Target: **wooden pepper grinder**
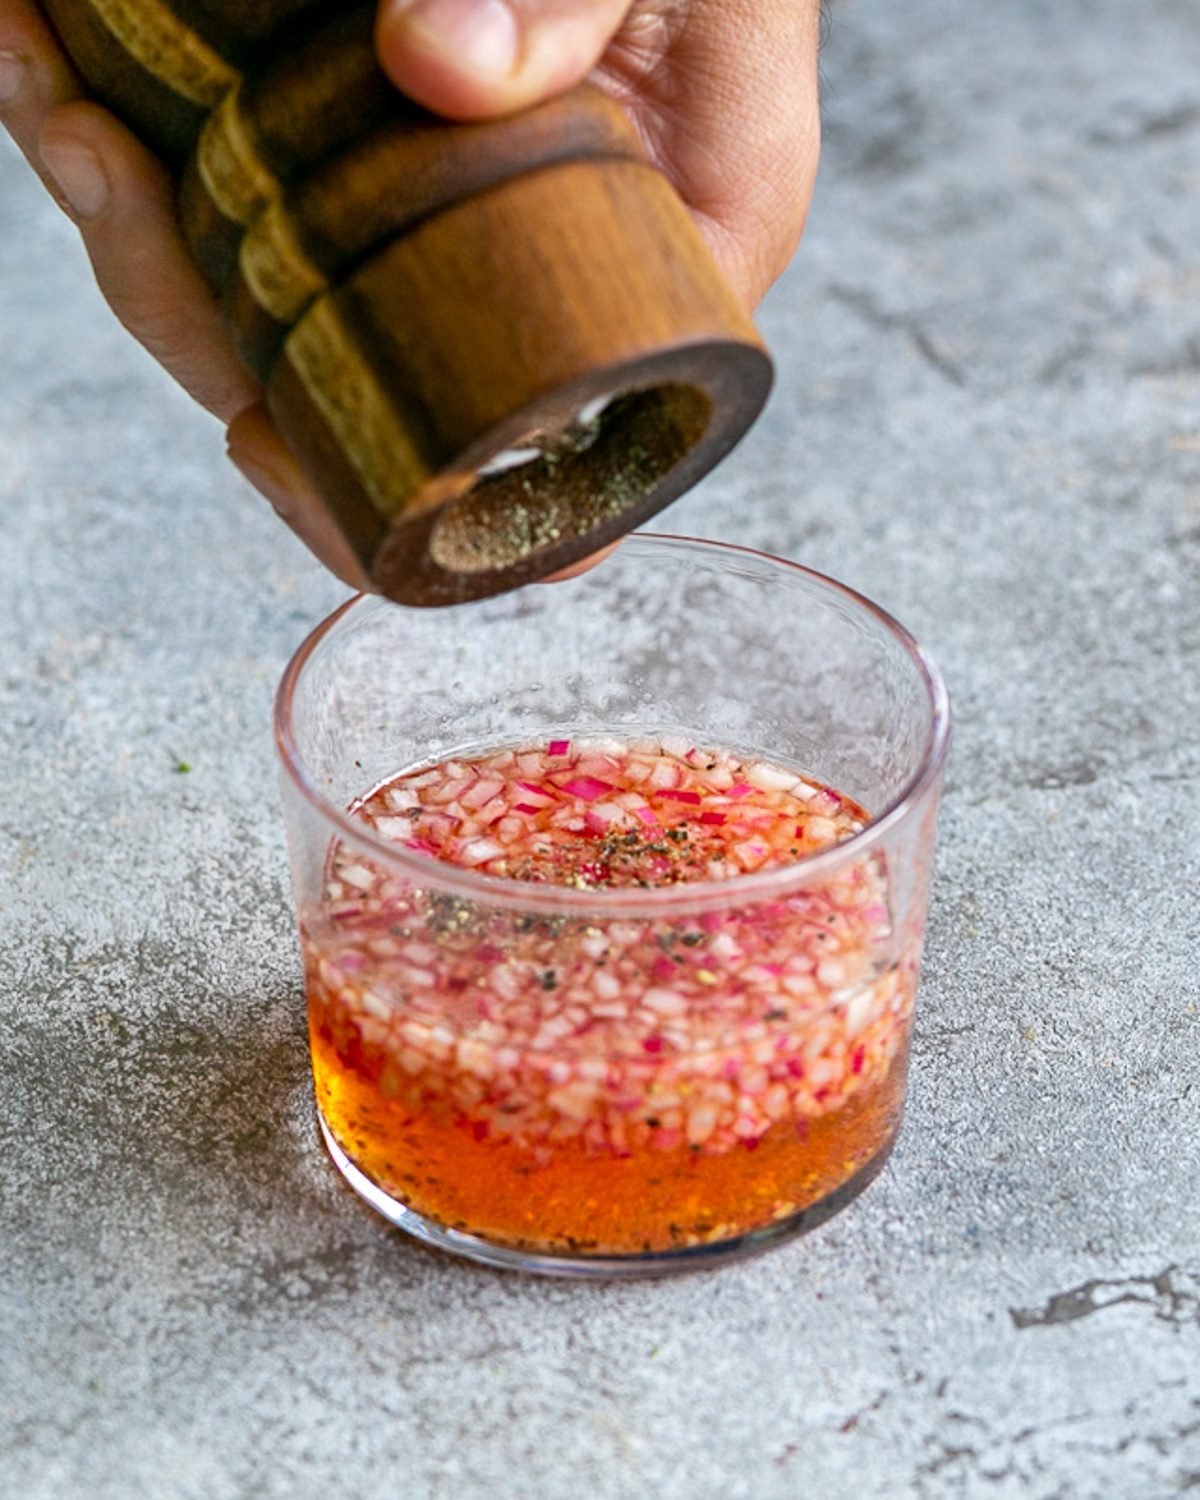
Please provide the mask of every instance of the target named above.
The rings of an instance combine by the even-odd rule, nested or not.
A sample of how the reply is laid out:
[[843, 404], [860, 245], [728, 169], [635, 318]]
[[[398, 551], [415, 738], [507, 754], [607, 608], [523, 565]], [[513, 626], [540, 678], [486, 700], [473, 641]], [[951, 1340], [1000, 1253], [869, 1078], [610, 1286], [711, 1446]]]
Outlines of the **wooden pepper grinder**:
[[573, 563], [644, 521], [697, 480], [735, 444], [761, 409], [771, 382], [771, 361], [669, 182], [644, 160], [631, 125], [617, 105], [589, 84], [518, 116], [483, 124], [449, 124], [402, 98], [378, 69], [371, 46], [375, 4], [340, 5], [324, 0], [44, 0], [63, 41], [91, 89], [181, 174], [180, 211], [193, 254], [222, 297], [238, 349], [263, 386], [273, 417], [380, 591], [404, 604], [437, 605], [495, 594]]

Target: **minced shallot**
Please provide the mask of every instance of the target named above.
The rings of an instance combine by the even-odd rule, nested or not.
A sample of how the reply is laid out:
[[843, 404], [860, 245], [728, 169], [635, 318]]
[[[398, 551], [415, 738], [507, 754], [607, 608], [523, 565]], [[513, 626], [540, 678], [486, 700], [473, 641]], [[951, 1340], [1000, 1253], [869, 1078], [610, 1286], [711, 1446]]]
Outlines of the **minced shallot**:
[[[540, 747], [507, 748], [398, 777], [366, 796], [351, 810], [377, 833], [430, 860], [428, 880], [337, 844], [330, 850], [322, 902], [302, 923], [314, 1041], [408, 1117], [435, 1116], [476, 1143], [499, 1142], [541, 1164], [567, 1143], [591, 1156], [722, 1156], [835, 1113], [888, 1078], [907, 1037], [916, 957], [896, 948], [883, 856], [867, 853], [813, 882], [799, 879], [760, 896], [741, 892], [745, 873], [779, 870], [859, 832], [867, 816], [853, 800], [779, 765], [675, 742], [554, 740]], [[526, 883], [544, 894], [527, 908], [453, 891], [452, 873], [440, 864]], [[647, 915], [606, 915], [603, 903], [545, 906], [546, 886], [579, 891], [646, 893]], [[727, 884], [729, 899], [690, 914], [651, 909], [658, 893], [699, 881]], [[353, 1160], [355, 1144], [330, 1122]]]

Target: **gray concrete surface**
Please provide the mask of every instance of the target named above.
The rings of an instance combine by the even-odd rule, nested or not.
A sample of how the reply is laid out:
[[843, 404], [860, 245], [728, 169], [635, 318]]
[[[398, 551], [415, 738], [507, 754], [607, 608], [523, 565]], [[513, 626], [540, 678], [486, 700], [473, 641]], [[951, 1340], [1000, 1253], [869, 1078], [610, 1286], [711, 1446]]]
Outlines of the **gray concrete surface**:
[[781, 366], [778, 393], [752, 441], [670, 516], [671, 526], [771, 547], [846, 579], [894, 609], [942, 659], [958, 707], [908, 1121], [888, 1172], [858, 1204], [808, 1239], [723, 1273], [665, 1283], [581, 1288], [492, 1274], [422, 1252], [378, 1222], [341, 1187], [316, 1144], [268, 718], [272, 685], [291, 647], [341, 594], [224, 465], [218, 434], [117, 331], [87, 281], [72, 233], [6, 148], [0, 152], [0, 1148], [0, 1492], [36, 1500], [306, 1500], [311, 1497], [921, 1497], [1159, 1500], [1200, 1489], [1200, 747], [1200, 9], [1193, 0], [1016, 0], [1005, 6], [839, 0], [826, 57], [827, 154], [807, 241], [762, 319]]

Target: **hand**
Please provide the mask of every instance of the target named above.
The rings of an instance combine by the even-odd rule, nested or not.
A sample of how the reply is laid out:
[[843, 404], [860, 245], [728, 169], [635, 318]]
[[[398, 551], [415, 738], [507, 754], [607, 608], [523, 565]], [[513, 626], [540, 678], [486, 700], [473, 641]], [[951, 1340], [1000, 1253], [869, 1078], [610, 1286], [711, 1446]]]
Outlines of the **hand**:
[[[817, 166], [819, 135], [817, 104], [819, 0], [445, 0], [381, 0], [376, 44], [382, 66], [400, 89], [431, 109], [454, 118], [479, 119], [515, 111], [569, 88], [588, 74], [622, 102], [641, 134], [647, 153], [678, 189], [735, 289], [752, 308], [787, 264], [802, 232]], [[202, 405], [227, 424], [230, 458], [317, 556], [354, 588], [369, 587], [359, 563], [332, 526], [322, 504], [271, 423], [260, 390], [235, 356], [214, 297], [193, 264], [178, 228], [170, 178], [153, 156], [109, 113], [84, 99], [80, 82], [33, 0], [0, 0], [0, 120], [81, 233], [101, 290], [121, 322]]]
[[120, 321], [197, 401], [228, 425], [230, 456], [313, 552], [344, 581], [357, 589], [370, 586], [355, 555], [335, 530], [317, 496], [271, 424], [258, 386], [242, 365], [226, 333], [218, 303], [192, 261], [177, 222], [172, 181], [156, 158], [107, 111], [83, 99], [82, 84], [33, 0], [0, 0], [0, 119], [46, 186], [79, 228], [101, 290]]

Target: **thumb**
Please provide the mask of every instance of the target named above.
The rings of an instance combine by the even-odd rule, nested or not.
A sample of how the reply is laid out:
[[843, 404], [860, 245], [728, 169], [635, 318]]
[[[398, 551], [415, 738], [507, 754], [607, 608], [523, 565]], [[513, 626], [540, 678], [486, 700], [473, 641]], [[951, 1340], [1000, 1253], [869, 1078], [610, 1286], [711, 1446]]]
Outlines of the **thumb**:
[[376, 24], [376, 47], [381, 67], [404, 93], [433, 111], [457, 119], [481, 119], [515, 112], [572, 87], [594, 67], [630, 8], [631, 0], [381, 0]]

